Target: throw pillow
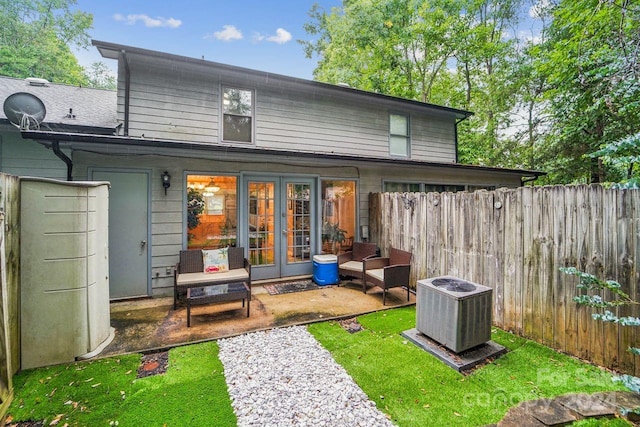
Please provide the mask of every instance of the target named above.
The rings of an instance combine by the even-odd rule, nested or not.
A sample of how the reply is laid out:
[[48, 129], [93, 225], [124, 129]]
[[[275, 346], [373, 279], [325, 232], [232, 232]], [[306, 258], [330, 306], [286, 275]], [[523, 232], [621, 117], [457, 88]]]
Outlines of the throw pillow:
[[229, 271], [228, 254], [228, 248], [221, 248], [223, 249], [209, 250], [202, 250], [203, 255], [204, 273], [216, 273]]

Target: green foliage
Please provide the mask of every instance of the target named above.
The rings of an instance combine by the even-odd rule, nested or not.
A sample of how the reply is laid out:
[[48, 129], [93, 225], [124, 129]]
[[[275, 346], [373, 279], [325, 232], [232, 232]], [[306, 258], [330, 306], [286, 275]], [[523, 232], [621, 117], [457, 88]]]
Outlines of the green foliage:
[[44, 78], [52, 82], [79, 85], [87, 83], [83, 68], [78, 64], [77, 60], [68, 47], [59, 39], [55, 37], [53, 33], [49, 32], [41, 35], [38, 40], [25, 45], [15, 46], [5, 45], [0, 48], [0, 75], [20, 78], [35, 77]]
[[623, 419], [619, 418], [612, 419], [594, 418], [590, 418], [588, 419], [580, 420], [568, 425], [572, 427], [627, 427], [631, 425], [630, 423]]
[[23, 371], [14, 377], [15, 397], [8, 411], [13, 423], [23, 421], [44, 421], [43, 425], [91, 426], [126, 425], [202, 425], [235, 426], [237, 421], [232, 409], [223, 373], [223, 367], [217, 356], [218, 348], [215, 342], [170, 349], [168, 370], [165, 374], [135, 379], [142, 355], [135, 354]]
[[76, 4], [74, 0], [0, 0], [0, 63], [0, 74], [18, 78], [35, 77], [44, 78], [52, 82], [79, 85], [88, 83], [83, 68], [79, 65], [69, 46], [75, 45], [86, 48], [89, 44], [89, 37], [87, 30], [92, 27], [93, 15], [78, 11], [71, 11], [71, 7]]
[[88, 48], [90, 44], [89, 30], [93, 23], [93, 16], [89, 13], [71, 10], [76, 4], [76, 0], [0, 0], [0, 75], [21, 78], [35, 77], [43, 78], [55, 83], [86, 86], [114, 90], [117, 82], [103, 63], [94, 63], [86, 70], [80, 65], [71, 50], [73, 46]]
[[113, 90], [117, 89], [117, 79], [109, 70], [105, 63], [101, 62], [93, 62], [88, 69], [84, 69], [88, 79], [87, 83], [89, 87], [102, 89]]
[[640, 48], [640, 9], [634, 3], [621, 0], [562, 0], [558, 2], [539, 2], [536, 7], [543, 28], [538, 41], [529, 40], [514, 31], [521, 19], [519, 14], [528, 9], [521, 0], [502, 1], [438, 0], [428, 2], [413, 0], [351, 0], [328, 12], [315, 5], [310, 12], [311, 22], [304, 25], [312, 41], [301, 41], [308, 56], [320, 59], [314, 74], [316, 79], [332, 83], [345, 82], [356, 88], [473, 111], [475, 115], [459, 124], [459, 160], [465, 163], [544, 170], [549, 175], [540, 180], [540, 184], [634, 180], [638, 173], [631, 165], [624, 170], [621, 158], [613, 162], [599, 155], [593, 159], [589, 155], [604, 146], [636, 133], [640, 115], [640, 70], [636, 56]]
[[522, 401], [570, 393], [621, 390], [621, 386], [613, 383], [606, 371], [554, 351], [541, 345], [494, 328], [491, 339], [509, 349], [507, 354], [465, 376], [460, 374], [402, 337], [401, 332], [415, 327], [415, 307], [388, 310], [357, 317], [365, 330], [351, 335], [335, 322], [309, 324], [309, 330], [344, 368], [381, 410], [388, 414], [393, 422], [399, 426], [433, 425], [462, 426], [491, 424], [500, 420], [509, 408], [515, 406]]
[[505, 156], [505, 146], [500, 140], [500, 133], [508, 125], [510, 113], [514, 106], [513, 86], [510, 82], [513, 69], [511, 64], [516, 56], [515, 43], [503, 35], [518, 21], [517, 12], [523, 2], [519, 0], [479, 2], [462, 0], [458, 1], [439, 0], [428, 2], [417, 0], [388, 0], [377, 2], [366, 0], [352, 0], [328, 13], [315, 5], [309, 13], [313, 21], [304, 26], [315, 41], [301, 41], [309, 58], [318, 55], [319, 62], [314, 74], [316, 79], [332, 83], [343, 82], [360, 89], [426, 102], [473, 110], [476, 114], [460, 127], [460, 161], [482, 164], [511, 166], [518, 161], [511, 156]]
[[588, 155], [593, 158], [601, 158], [604, 163], [618, 169], [622, 170], [624, 178], [614, 185], [615, 188], [640, 188], [640, 169], [638, 165], [640, 162], [640, 133], [636, 133], [616, 141], [606, 144], [599, 150]]
[[[619, 316], [606, 309], [623, 306], [636, 305], [640, 304], [623, 291], [619, 282], [612, 280], [603, 280], [591, 274], [581, 271], [574, 267], [560, 268], [560, 271], [566, 274], [577, 276], [579, 280], [577, 288], [587, 293], [576, 296], [573, 299], [577, 304], [603, 310], [603, 312], [592, 313], [593, 319], [604, 322], [616, 323], [625, 326], [640, 326], [640, 318], [632, 316]], [[629, 375], [622, 375], [613, 379], [623, 383], [626, 387], [635, 392], [640, 392], [640, 379]], [[640, 348], [636, 347], [631, 347], [627, 350], [634, 354], [640, 354]], [[606, 298], [601, 295], [607, 295]]]
[[546, 110], [550, 117], [548, 137], [541, 146], [540, 155], [542, 160], [553, 172], [550, 178], [556, 182], [605, 182], [617, 174], [615, 169], [598, 158], [588, 156], [601, 147], [636, 132], [640, 113], [640, 85], [636, 60], [629, 56], [629, 51], [636, 51], [640, 45], [639, 28], [640, 30], [639, 10], [625, 2], [616, 1], [604, 2], [596, 0], [564, 0], [552, 9], [553, 19], [546, 42], [542, 45], [536, 60], [539, 72], [546, 76], [548, 87], [545, 92]]
[[[400, 333], [415, 326], [415, 306], [373, 313], [357, 318], [365, 329], [357, 334], [350, 334], [334, 321], [309, 325], [309, 330], [347, 371], [370, 398], [400, 426], [429, 425], [482, 425], [497, 422], [509, 408], [524, 400], [555, 396], [567, 393], [621, 390], [622, 386], [611, 382], [609, 374], [603, 370], [530, 341], [496, 329], [492, 330], [492, 339], [510, 350], [507, 354], [465, 377], [403, 338]], [[14, 377], [15, 395], [8, 413], [14, 423], [26, 421], [42, 421], [44, 425], [94, 426], [109, 425], [201, 425], [236, 426], [237, 420], [233, 412], [216, 343], [209, 342], [175, 348], [169, 351], [169, 367], [165, 374], [135, 379], [142, 355], [135, 354], [23, 371]]]
[[338, 223], [332, 223], [328, 221], [323, 222], [322, 234], [322, 238], [323, 242], [328, 242], [343, 243], [346, 238], [346, 230], [340, 228]]
[[202, 194], [195, 189], [189, 187], [187, 197], [187, 225], [189, 230], [196, 228], [200, 223], [200, 215], [204, 211], [205, 203]]

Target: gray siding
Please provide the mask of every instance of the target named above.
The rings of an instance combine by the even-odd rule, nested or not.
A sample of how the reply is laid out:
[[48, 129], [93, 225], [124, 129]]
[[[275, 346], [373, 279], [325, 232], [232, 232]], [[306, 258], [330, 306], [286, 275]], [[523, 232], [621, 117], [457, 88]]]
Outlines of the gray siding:
[[[335, 97], [321, 91], [312, 91], [303, 85], [286, 85], [276, 80], [261, 80], [245, 75], [216, 74], [215, 68], [207, 73], [188, 70], [177, 62], [165, 67], [153, 66], [147, 62], [130, 61], [131, 79], [129, 136], [220, 144], [220, 84], [255, 89], [254, 147], [261, 148], [341, 154], [353, 156], [389, 158], [388, 117], [391, 111], [410, 115], [412, 140], [411, 159], [420, 161], [453, 162], [455, 158], [455, 122], [453, 117], [424, 114], [413, 106], [403, 112], [398, 103], [366, 103], [354, 96]], [[124, 120], [124, 76], [121, 68], [118, 107], [118, 117]]]
[[[448, 183], [519, 186], [519, 176], [479, 173], [471, 171], [421, 167], [390, 167], [342, 162], [327, 162], [320, 166], [312, 160], [298, 165], [291, 165], [291, 158], [268, 156], [245, 156], [241, 158], [228, 156], [223, 160], [153, 155], [110, 156], [78, 151], [74, 153], [76, 180], [88, 179], [87, 173], [88, 167], [105, 167], [132, 170], [139, 168], [152, 171], [151, 184], [151, 231], [151, 247], [152, 260], [151, 271], [153, 296], [172, 295], [173, 275], [166, 272], [166, 267], [174, 267], [183, 244], [185, 222], [184, 175], [190, 173], [233, 174], [238, 176], [242, 173], [259, 174], [307, 174], [325, 179], [352, 179], [356, 181], [359, 194], [358, 213], [359, 225], [368, 225], [368, 201], [370, 192], [381, 192], [383, 180], [397, 180]], [[160, 176], [166, 169], [172, 177], [171, 186], [165, 195]]]
[[[0, 167], [2, 172], [13, 175], [20, 176], [31, 176], [58, 179], [66, 180], [67, 174], [66, 164], [54, 154], [52, 150], [47, 149], [42, 145], [30, 140], [26, 140], [21, 137], [17, 130], [10, 129], [9, 131], [0, 133], [0, 156], [1, 162]], [[68, 150], [62, 150], [68, 157], [70, 154]]]
[[[218, 140], [218, 85], [211, 80], [205, 80], [200, 77], [183, 73], [161, 73], [147, 67], [132, 66], [131, 78], [129, 135], [138, 137], [180, 140], [195, 142], [213, 142]], [[118, 92], [118, 117], [124, 121], [124, 89]], [[122, 88], [124, 84], [118, 84]]]

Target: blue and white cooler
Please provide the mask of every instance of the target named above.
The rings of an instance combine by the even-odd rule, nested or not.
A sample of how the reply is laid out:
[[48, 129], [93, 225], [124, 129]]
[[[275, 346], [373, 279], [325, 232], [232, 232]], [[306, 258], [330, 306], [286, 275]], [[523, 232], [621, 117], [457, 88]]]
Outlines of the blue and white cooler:
[[331, 254], [313, 255], [313, 281], [319, 285], [330, 285], [339, 283], [337, 260], [337, 256]]

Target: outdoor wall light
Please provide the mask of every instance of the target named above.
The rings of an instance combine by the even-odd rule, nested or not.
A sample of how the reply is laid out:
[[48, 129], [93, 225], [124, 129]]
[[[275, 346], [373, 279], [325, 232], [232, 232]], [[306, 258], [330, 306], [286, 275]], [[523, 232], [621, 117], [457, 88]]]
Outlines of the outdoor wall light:
[[171, 177], [167, 171], [165, 171], [161, 176], [162, 182], [162, 186], [163, 186], [165, 191], [165, 195], [167, 194], [167, 190], [170, 186], [171, 185], [170, 180], [171, 182]]

